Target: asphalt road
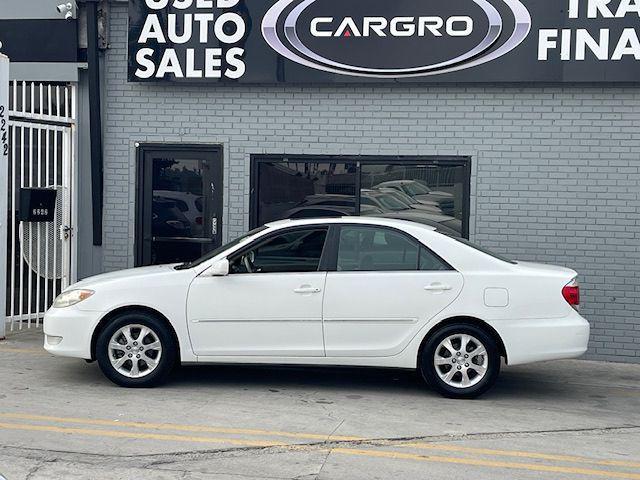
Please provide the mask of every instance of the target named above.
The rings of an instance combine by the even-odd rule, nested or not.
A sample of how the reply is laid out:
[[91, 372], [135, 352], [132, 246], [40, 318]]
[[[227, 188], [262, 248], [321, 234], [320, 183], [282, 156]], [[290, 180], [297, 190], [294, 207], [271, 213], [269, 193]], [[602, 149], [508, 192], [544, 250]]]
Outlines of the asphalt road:
[[191, 367], [179, 369], [168, 386], [147, 390], [118, 388], [103, 378], [96, 364], [50, 356], [41, 347], [41, 331], [12, 333], [0, 346], [0, 472], [10, 480], [31, 479], [363, 479], [547, 479], [612, 478], [640, 480], [640, 366], [581, 361], [564, 361], [505, 368], [496, 387], [478, 401], [445, 400], [422, 385], [413, 372], [386, 370], [242, 367]]

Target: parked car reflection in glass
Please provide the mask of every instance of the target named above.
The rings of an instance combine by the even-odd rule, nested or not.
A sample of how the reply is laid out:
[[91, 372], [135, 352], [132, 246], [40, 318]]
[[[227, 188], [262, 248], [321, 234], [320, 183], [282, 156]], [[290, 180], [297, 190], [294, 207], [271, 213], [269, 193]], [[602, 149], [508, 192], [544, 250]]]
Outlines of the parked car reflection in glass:
[[[319, 218], [355, 215], [356, 211], [355, 202], [355, 197], [350, 195], [332, 194], [318, 194], [306, 196], [303, 201], [298, 203], [295, 207], [284, 212], [282, 216], [283, 219]], [[383, 209], [370, 205], [366, 205], [362, 204], [361, 209], [361, 215], [375, 215], [384, 213]]]
[[[159, 196], [154, 196], [152, 203], [152, 236], [154, 240], [152, 247], [152, 259], [153, 263], [169, 263], [180, 260], [187, 254], [191, 258], [198, 258], [202, 251], [198, 245], [181, 244], [180, 249], [177, 249], [175, 242], [168, 241], [169, 239], [180, 238], [188, 238], [192, 236], [191, 223], [178, 207], [175, 201]], [[191, 252], [184, 250], [191, 249]]]
[[431, 213], [441, 214], [443, 213], [437, 201], [432, 201], [424, 200], [420, 202], [403, 192], [403, 191], [391, 188], [377, 187], [374, 190], [388, 194], [394, 197], [410, 208], [428, 212]]
[[455, 212], [455, 208], [454, 195], [448, 192], [431, 190], [425, 183], [417, 180], [395, 180], [379, 183], [373, 187], [378, 189], [385, 188], [392, 188], [402, 192], [412, 197], [418, 202], [422, 203], [426, 202], [428, 204], [435, 201], [445, 214], [454, 216]]
[[188, 192], [165, 190], [154, 190], [154, 197], [166, 199], [174, 202], [176, 207], [184, 216], [189, 221], [191, 232], [194, 237], [202, 237], [204, 233], [203, 220], [203, 196], [193, 194]]
[[[364, 216], [374, 216], [407, 220], [440, 228], [447, 233], [458, 237], [462, 235], [462, 221], [450, 215], [445, 215], [439, 207], [425, 203], [414, 202], [408, 203], [403, 192], [388, 188], [381, 189], [361, 190], [361, 197], [360, 214]], [[355, 214], [355, 200], [353, 196], [332, 194], [324, 195], [311, 195], [307, 197], [294, 208], [284, 212], [283, 218], [297, 219], [348, 216]]]
[[186, 237], [191, 235], [191, 224], [184, 214], [179, 209], [174, 201], [163, 197], [154, 197], [152, 203], [152, 228], [154, 236], [167, 237]]

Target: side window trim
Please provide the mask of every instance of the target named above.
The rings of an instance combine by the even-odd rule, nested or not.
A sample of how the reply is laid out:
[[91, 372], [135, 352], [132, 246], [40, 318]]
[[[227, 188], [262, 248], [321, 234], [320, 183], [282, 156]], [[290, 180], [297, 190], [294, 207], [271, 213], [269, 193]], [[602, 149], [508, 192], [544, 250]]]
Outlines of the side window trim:
[[328, 231], [319, 267], [319, 271], [332, 272], [337, 270], [338, 253], [340, 233], [340, 226], [336, 224], [328, 224]]
[[[412, 235], [402, 230], [385, 225], [381, 225], [361, 223], [342, 223], [338, 224], [331, 224], [329, 234], [325, 243], [325, 250], [329, 241], [332, 245], [331, 252], [331, 262], [327, 263], [328, 268], [327, 271], [332, 272], [338, 272], [337, 265], [339, 249], [339, 245], [342, 228], [355, 227], [364, 227], [385, 229], [405, 237], [409, 240], [417, 245], [418, 249], [418, 261], [416, 270], [404, 270], [399, 272], [404, 272], [413, 271], [417, 272], [450, 271], [457, 271], [449, 263], [423, 243]], [[447, 270], [420, 270], [420, 253], [423, 248], [432, 255], [441, 261], [443, 265], [447, 266]], [[331, 236], [334, 229], [333, 237]], [[350, 273], [358, 273], [356, 272], [347, 272]], [[364, 273], [371, 273], [369, 272], [361, 272]], [[384, 271], [388, 273], [391, 271]]]
[[[310, 224], [280, 229], [262, 236], [261, 236], [249, 244], [231, 254], [227, 259], [231, 263], [244, 255], [248, 252], [257, 248], [267, 243], [274, 238], [284, 234], [307, 230], [323, 230], [327, 231], [327, 236], [325, 236], [325, 240], [319, 266], [316, 272], [321, 272], [323, 263], [322, 262], [326, 251], [329, 232], [329, 226], [325, 224]], [[267, 275], [274, 272], [265, 272], [260, 275]]]

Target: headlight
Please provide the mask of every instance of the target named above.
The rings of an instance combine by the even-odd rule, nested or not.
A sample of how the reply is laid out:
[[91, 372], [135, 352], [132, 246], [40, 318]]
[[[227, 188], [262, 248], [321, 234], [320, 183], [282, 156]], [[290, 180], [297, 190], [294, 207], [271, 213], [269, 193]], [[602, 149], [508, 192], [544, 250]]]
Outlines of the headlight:
[[94, 291], [90, 290], [82, 289], [75, 290], [71, 290], [63, 293], [58, 296], [53, 303], [53, 307], [58, 308], [62, 308], [74, 305], [88, 298], [94, 294]]

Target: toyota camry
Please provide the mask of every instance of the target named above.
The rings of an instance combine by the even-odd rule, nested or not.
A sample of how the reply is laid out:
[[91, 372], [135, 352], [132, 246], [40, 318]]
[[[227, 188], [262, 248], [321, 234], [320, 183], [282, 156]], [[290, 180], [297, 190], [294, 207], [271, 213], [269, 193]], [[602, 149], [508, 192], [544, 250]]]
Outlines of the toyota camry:
[[283, 221], [267, 224], [191, 263], [145, 267], [100, 275], [75, 284], [59, 295], [44, 317], [45, 349], [56, 355], [96, 360], [106, 377], [122, 387], [146, 387], [162, 383], [177, 363], [236, 363], [357, 366], [417, 369], [424, 380], [443, 396], [472, 399], [494, 385], [503, 360], [510, 365], [580, 356], [587, 348], [589, 324], [579, 313], [579, 290], [576, 271], [562, 267], [508, 260], [457, 237], [445, 235], [432, 226], [387, 218], [347, 217]]

